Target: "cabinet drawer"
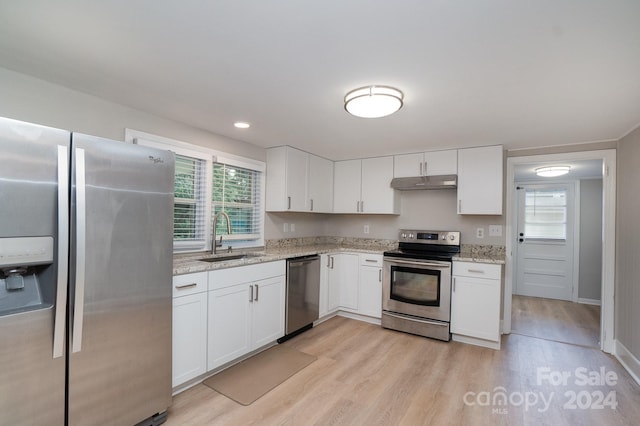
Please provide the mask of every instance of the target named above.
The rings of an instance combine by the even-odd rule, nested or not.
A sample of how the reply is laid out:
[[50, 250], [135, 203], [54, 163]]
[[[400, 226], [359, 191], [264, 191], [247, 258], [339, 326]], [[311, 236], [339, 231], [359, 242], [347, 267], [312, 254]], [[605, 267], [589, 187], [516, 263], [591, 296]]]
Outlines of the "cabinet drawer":
[[383, 262], [383, 258], [382, 255], [372, 254], [360, 254], [360, 265], [363, 266], [382, 267]]
[[208, 283], [209, 290], [219, 289], [243, 283], [250, 283], [268, 278], [282, 275], [286, 275], [286, 261], [275, 261], [269, 262], [210, 271]]
[[453, 261], [453, 276], [471, 277], [491, 279], [501, 280], [501, 265], [497, 264], [487, 264], [471, 262], [461, 262]]
[[173, 276], [173, 298], [207, 291], [207, 272], [200, 272], [196, 273], [181, 275]]

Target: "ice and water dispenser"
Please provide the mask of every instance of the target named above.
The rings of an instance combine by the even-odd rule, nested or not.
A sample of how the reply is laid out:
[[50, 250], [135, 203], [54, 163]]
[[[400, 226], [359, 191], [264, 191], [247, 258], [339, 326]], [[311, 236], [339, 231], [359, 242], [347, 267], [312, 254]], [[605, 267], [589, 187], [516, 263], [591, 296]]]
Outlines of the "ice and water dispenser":
[[55, 286], [54, 263], [54, 239], [50, 236], [43, 237], [0, 238], [0, 316], [39, 309], [49, 308], [53, 306]]

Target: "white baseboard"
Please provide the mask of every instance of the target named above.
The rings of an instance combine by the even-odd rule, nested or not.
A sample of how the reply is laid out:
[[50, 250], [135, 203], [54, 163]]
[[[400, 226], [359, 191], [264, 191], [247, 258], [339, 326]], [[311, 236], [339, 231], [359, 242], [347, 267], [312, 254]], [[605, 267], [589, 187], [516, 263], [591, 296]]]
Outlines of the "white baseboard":
[[349, 312], [340, 310], [337, 315], [340, 316], [357, 320], [370, 323], [376, 325], [381, 325], [381, 319], [367, 316]]
[[623, 344], [616, 340], [615, 343], [615, 350], [614, 355], [636, 382], [640, 385], [640, 360], [633, 355]]
[[577, 301], [577, 303], [584, 304], [601, 306], [601, 300], [595, 299], [582, 298], [578, 298]]
[[475, 345], [484, 347], [496, 350], [500, 350], [501, 345], [500, 341], [496, 342], [478, 338], [460, 335], [456, 334], [452, 334], [452, 340], [457, 342]]

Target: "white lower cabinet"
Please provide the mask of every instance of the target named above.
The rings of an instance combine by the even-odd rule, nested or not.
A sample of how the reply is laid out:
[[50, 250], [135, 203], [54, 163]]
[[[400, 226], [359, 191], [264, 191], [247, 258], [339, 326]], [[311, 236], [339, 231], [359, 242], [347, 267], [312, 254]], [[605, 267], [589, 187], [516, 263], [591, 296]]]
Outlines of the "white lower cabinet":
[[377, 318], [381, 318], [382, 302], [382, 255], [360, 254], [359, 282], [358, 299], [358, 313], [364, 315], [371, 316]]
[[[453, 276], [451, 306], [451, 331], [454, 335], [454, 340], [477, 344], [490, 347], [499, 348], [500, 342], [500, 314], [501, 292], [501, 265], [453, 261]], [[465, 340], [466, 337], [481, 340]]]
[[212, 370], [222, 365], [276, 340], [284, 335], [285, 307], [285, 261], [279, 261], [213, 271], [209, 272], [208, 319], [208, 354], [207, 369]]
[[206, 372], [207, 368], [207, 277], [206, 273], [197, 273], [177, 276], [173, 278], [174, 291], [173, 304], [172, 343], [172, 386], [176, 387]]
[[357, 311], [358, 307], [358, 276], [359, 258], [357, 254], [345, 253], [332, 255], [331, 267], [329, 273], [329, 279], [333, 288], [338, 288], [339, 298], [339, 307], [342, 308]]

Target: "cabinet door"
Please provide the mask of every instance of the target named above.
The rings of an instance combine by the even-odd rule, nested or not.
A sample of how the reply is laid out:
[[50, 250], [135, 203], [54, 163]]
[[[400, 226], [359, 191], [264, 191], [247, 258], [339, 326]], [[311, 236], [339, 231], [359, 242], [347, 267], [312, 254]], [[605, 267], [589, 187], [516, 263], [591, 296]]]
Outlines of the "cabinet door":
[[359, 256], [356, 254], [350, 254], [342, 253], [333, 256], [335, 260], [332, 272], [336, 273], [334, 277], [338, 280], [339, 286], [339, 303], [340, 307], [353, 310], [358, 310], [358, 292], [359, 282], [358, 278], [359, 266]]
[[423, 173], [424, 153], [411, 153], [413, 154], [394, 155], [394, 177], [410, 177], [421, 176]]
[[340, 261], [336, 258], [341, 255], [328, 255], [326, 261], [325, 266], [327, 273], [327, 313], [333, 312], [339, 308], [340, 304], [340, 268]]
[[431, 151], [425, 153], [425, 158], [423, 167], [424, 173], [427, 176], [457, 174], [458, 168], [458, 155], [457, 150], [445, 150], [443, 151]]
[[309, 154], [309, 173], [308, 192], [309, 200], [308, 205], [310, 212], [329, 213], [333, 211], [333, 162], [329, 160]]
[[453, 276], [453, 283], [451, 305], [451, 332], [457, 334], [498, 342], [500, 338], [500, 280]]
[[502, 146], [491, 146], [487, 147], [458, 149], [458, 214], [493, 214], [498, 215], [502, 214], [503, 174], [503, 153]]
[[391, 214], [399, 214], [399, 199], [394, 189], [390, 187], [390, 183], [393, 178], [394, 160], [392, 156], [384, 157], [370, 158], [362, 160], [362, 199], [361, 212], [366, 213]]
[[327, 254], [322, 254], [321, 257], [320, 282], [319, 301], [319, 317], [321, 318], [329, 313], [329, 276], [330, 256]]
[[208, 318], [208, 357], [207, 368], [211, 370], [223, 364], [241, 356], [250, 351], [251, 347], [250, 339], [251, 329], [251, 296], [249, 284], [240, 284], [235, 286], [209, 291]]
[[382, 304], [382, 268], [378, 267], [361, 266], [359, 273], [359, 291], [358, 304], [359, 306], [358, 313], [370, 316], [377, 318], [381, 318]]
[[299, 150], [287, 147], [286, 170], [287, 200], [287, 206], [289, 211], [307, 211], [307, 193], [308, 171], [308, 153]]
[[252, 304], [252, 350], [263, 346], [276, 340], [284, 335], [285, 323], [285, 276], [279, 276], [253, 283], [254, 291], [254, 298]]
[[359, 212], [359, 207], [361, 199], [361, 160], [349, 160], [347, 161], [339, 161], [334, 163], [334, 202], [333, 209], [334, 213], [355, 213]]
[[207, 292], [173, 298], [172, 348], [172, 386], [175, 387], [202, 374], [207, 371]]

